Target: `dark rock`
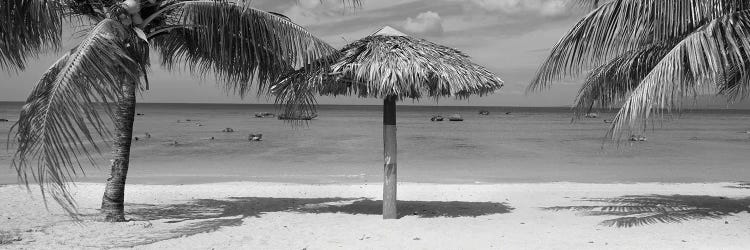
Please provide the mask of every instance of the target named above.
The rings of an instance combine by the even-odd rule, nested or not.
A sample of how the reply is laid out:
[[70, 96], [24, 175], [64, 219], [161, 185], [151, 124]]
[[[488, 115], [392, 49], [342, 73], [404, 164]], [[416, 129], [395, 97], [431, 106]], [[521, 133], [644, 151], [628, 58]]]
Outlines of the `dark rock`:
[[319, 116], [316, 114], [296, 114], [292, 115], [286, 114], [281, 114], [277, 116], [279, 120], [311, 120], [316, 118]]
[[9, 120], [7, 119], [0, 119], [0, 122], [9, 122]]
[[643, 142], [647, 141], [647, 137], [640, 135], [631, 135], [631, 138], [630, 136], [629, 141], [638, 142]]
[[443, 121], [444, 119], [443, 117], [439, 115], [434, 115], [436, 116], [433, 116], [430, 120], [434, 122], [435, 121]]
[[226, 128], [221, 131], [225, 133], [230, 133], [235, 132], [232, 128]]
[[262, 141], [262, 136], [264, 135], [260, 134], [249, 134], [248, 139], [250, 141]]
[[260, 113], [256, 113], [253, 115], [257, 118], [272, 118], [276, 116], [274, 113], [266, 112], [258, 112]]

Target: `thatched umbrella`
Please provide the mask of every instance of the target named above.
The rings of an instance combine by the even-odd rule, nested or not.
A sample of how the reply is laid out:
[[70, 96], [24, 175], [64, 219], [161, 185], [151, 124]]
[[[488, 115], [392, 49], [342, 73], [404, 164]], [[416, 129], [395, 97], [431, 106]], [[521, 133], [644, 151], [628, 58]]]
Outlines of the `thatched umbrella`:
[[396, 101], [407, 98], [418, 99], [427, 96], [436, 98], [447, 97], [465, 98], [471, 95], [483, 95], [491, 93], [503, 86], [503, 81], [483, 67], [470, 62], [469, 57], [458, 50], [432, 43], [426, 40], [410, 37], [390, 27], [386, 26], [373, 34], [346, 46], [337, 53], [286, 76], [274, 88], [277, 98], [277, 103], [285, 104], [286, 112], [297, 114], [314, 112], [315, 94], [326, 95], [354, 95], [384, 99], [383, 127], [385, 164], [384, 171], [383, 214], [384, 219], [397, 219], [396, 206]]

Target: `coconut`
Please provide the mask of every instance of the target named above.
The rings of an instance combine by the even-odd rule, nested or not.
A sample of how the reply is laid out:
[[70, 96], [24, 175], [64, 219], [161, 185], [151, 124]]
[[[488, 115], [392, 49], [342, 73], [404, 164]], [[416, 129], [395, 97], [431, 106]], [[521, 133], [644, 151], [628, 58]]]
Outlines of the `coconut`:
[[139, 13], [137, 13], [132, 15], [132, 20], [134, 24], [139, 25], [143, 23], [143, 21], [144, 21]]
[[140, 10], [140, 3], [136, 0], [126, 0], [122, 2], [123, 9], [124, 8], [130, 15], [135, 14], [139, 12]]
[[132, 24], [132, 21], [129, 15], [121, 14], [118, 19], [123, 25], [128, 26]]

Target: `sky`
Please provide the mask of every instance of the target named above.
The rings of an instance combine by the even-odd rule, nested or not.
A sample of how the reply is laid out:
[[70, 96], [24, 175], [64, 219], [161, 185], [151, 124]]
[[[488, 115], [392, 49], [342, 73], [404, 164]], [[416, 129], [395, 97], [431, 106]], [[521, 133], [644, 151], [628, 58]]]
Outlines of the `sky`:
[[[285, 14], [313, 34], [337, 48], [373, 33], [383, 26], [391, 26], [407, 34], [461, 50], [470, 56], [477, 63], [486, 67], [505, 81], [505, 86], [493, 95], [465, 100], [441, 99], [438, 105], [511, 106], [570, 106], [581, 83], [577, 78], [556, 82], [548, 91], [525, 94], [526, 87], [551, 48], [587, 11], [570, 5], [568, 0], [363, 0], [363, 5], [356, 9], [345, 5], [339, 0], [252, 0], [254, 8]], [[198, 79], [186, 71], [169, 72], [159, 66], [158, 56], [154, 56], [150, 75], [151, 89], [140, 97], [140, 102], [213, 103], [271, 103], [267, 98], [253, 95], [242, 99], [238, 96], [228, 95], [218, 88], [212, 78]], [[23, 101], [41, 75], [60, 54], [50, 53], [32, 61], [26, 71], [15, 73], [1, 72], [2, 90], [0, 94], [0, 101]], [[317, 100], [322, 104], [381, 104], [380, 100], [349, 97], [322, 97]], [[417, 102], [404, 101], [405, 104], [434, 105], [434, 99], [424, 99]], [[71, 38], [65, 41], [65, 48], [71, 48], [77, 42]]]

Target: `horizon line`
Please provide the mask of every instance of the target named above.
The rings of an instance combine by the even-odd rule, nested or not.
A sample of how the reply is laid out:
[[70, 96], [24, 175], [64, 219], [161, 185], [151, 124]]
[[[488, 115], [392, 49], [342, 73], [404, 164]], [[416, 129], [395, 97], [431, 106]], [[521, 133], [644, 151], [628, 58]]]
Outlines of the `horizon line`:
[[[425, 107], [465, 107], [488, 108], [492, 107], [503, 108], [552, 108], [561, 109], [563, 108], [572, 109], [572, 106], [515, 106], [489, 105], [447, 105], [445, 106], [439, 105], [407, 104], [400, 106]], [[142, 104], [151, 105], [156, 104], [179, 105], [259, 105], [276, 106], [279, 104], [263, 103], [228, 103], [196, 102], [140, 102], [137, 104]], [[700, 110], [750, 110], [750, 108], [726, 108], [706, 106], [708, 107], [693, 108], [685, 107], [672, 109], [672, 112], [679, 113], [682, 109], [683, 111]], [[318, 104], [315, 106], [369, 106], [376, 107], [383, 106], [380, 104]], [[610, 109], [597, 109], [596, 112], [611, 111], [616, 111], [620, 108], [614, 108]], [[23, 104], [25, 101], [0, 101], [0, 103], [14, 103]]]

